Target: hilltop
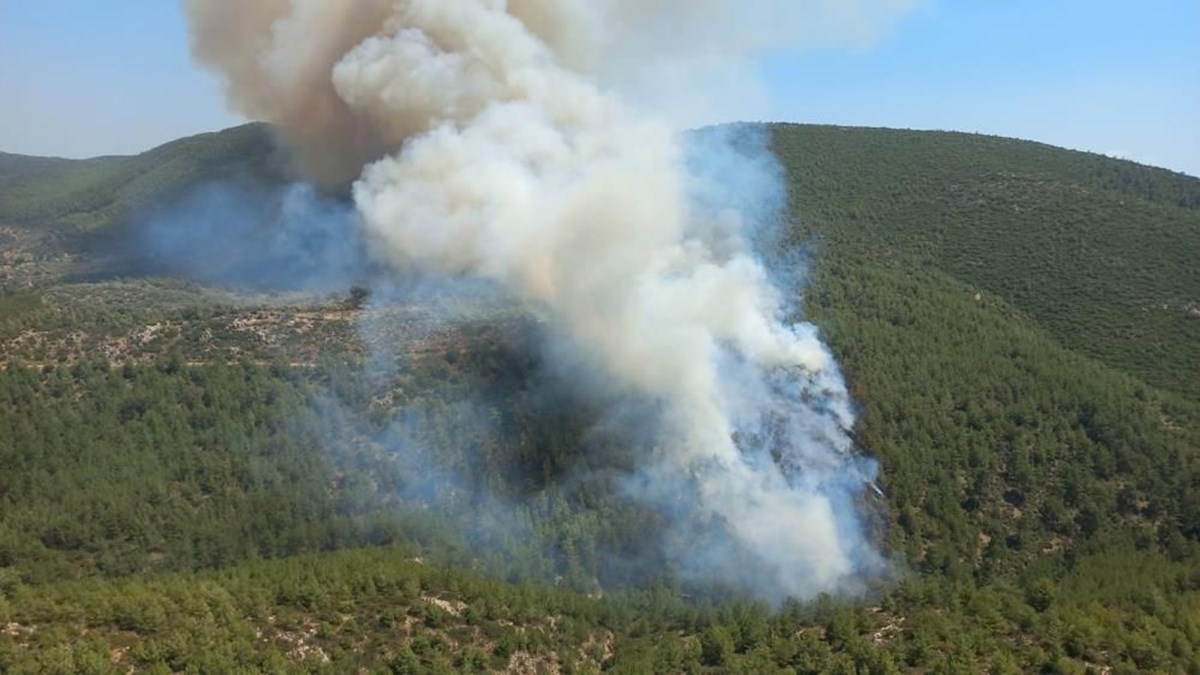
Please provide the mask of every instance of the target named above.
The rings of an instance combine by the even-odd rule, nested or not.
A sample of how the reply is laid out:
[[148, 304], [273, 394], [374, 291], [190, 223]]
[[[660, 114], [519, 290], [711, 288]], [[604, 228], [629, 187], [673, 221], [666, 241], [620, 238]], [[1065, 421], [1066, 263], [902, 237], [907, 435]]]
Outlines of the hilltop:
[[540, 322], [511, 307], [435, 294], [366, 298], [361, 289], [324, 292], [213, 286], [203, 279], [150, 276], [109, 247], [137, 232], [141, 215], [208, 182], [234, 177], [265, 187], [286, 183], [287, 170], [264, 125], [251, 125], [174, 142], [138, 156], [77, 161], [0, 155], [0, 570], [0, 671], [64, 670], [352, 668], [389, 663], [396, 672], [462, 671], [919, 672], [1186, 672], [1200, 664], [1200, 353], [1200, 178], [1019, 140], [954, 133], [791, 125], [770, 128], [792, 199], [786, 245], [809, 261], [802, 305], [839, 357], [861, 411], [856, 440], [880, 462], [879, 538], [891, 554], [895, 579], [881, 580], [865, 602], [821, 600], [771, 609], [727, 590], [683, 585], [655, 546], [662, 519], [620, 498], [618, 485], [635, 449], [590, 432], [601, 412], [547, 383], [539, 366]]
[[0, 221], [27, 226], [88, 230], [115, 226], [139, 207], [205, 181], [240, 174], [257, 178], [280, 177], [282, 169], [269, 127], [261, 124], [250, 124], [218, 132], [202, 134], [170, 142], [135, 156], [110, 156], [84, 160], [37, 157], [0, 153]]
[[814, 234], [832, 250], [869, 258], [875, 264], [937, 270], [1015, 307], [1054, 335], [1063, 345], [1155, 384], [1200, 397], [1200, 281], [1200, 268], [1194, 264], [1200, 243], [1200, 179], [1111, 158], [1012, 139], [946, 132], [920, 132], [828, 127], [782, 127], [777, 134], [777, 151], [787, 167], [792, 198], [803, 220], [797, 237]]
[[[1131, 162], [1014, 139], [957, 133], [794, 125], [775, 127], [775, 148], [785, 167], [798, 224], [791, 235], [793, 243], [825, 245], [882, 263], [936, 269], [1012, 305], [1051, 332], [1065, 346], [1162, 387], [1200, 397], [1200, 299], [1200, 267], [1193, 265], [1200, 239], [1200, 179]], [[178, 140], [136, 156], [72, 160], [0, 154], [0, 243], [10, 242], [6, 256], [11, 262], [21, 242], [30, 250], [24, 261], [50, 262], [65, 249], [74, 253], [75, 269], [97, 251], [96, 233], [128, 226], [129, 220], [152, 204], [167, 202], [194, 186], [217, 180], [277, 184], [289, 174], [265, 124], [249, 125]], [[0, 265], [0, 281], [20, 279], [19, 264]], [[27, 274], [43, 276], [44, 265], [25, 265]], [[122, 270], [108, 268], [101, 275], [122, 276]]]

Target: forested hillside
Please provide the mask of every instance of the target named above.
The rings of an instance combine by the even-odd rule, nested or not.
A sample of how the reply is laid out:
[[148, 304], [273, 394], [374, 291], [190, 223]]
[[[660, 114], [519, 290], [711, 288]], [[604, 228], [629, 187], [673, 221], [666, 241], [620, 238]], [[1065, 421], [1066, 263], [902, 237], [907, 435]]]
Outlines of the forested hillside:
[[0, 155], [0, 480], [0, 672], [326, 671], [439, 672], [1200, 672], [1200, 270], [1200, 179], [1023, 141], [960, 134], [785, 125], [773, 128], [774, 146], [787, 172], [792, 212], [787, 242], [809, 260], [803, 310], [820, 328], [844, 368], [861, 412], [856, 441], [880, 463], [880, 535], [893, 569], [862, 598], [825, 598], [773, 607], [743, 597], [741, 589], [684, 582], [658, 547], [666, 525], [661, 513], [623, 498], [619, 486], [641, 448], [596, 430], [604, 406], [576, 396], [542, 366], [542, 325], [517, 307], [429, 294], [370, 297], [363, 288], [326, 296], [212, 288], [174, 278], [71, 281], [95, 232], [126, 227], [128, 215], [224, 171], [244, 171], [267, 183], [283, 176], [264, 127], [248, 127], [176, 142], [137, 157], [72, 162]]
[[1200, 180], [1171, 172], [1024, 141], [972, 135], [826, 127], [782, 127], [777, 134], [777, 152], [787, 166], [791, 196], [805, 222], [797, 233], [801, 239], [814, 232], [833, 255], [852, 251], [876, 264], [926, 267], [947, 274], [978, 291], [1003, 299], [1043, 327], [1066, 347], [1127, 372], [1150, 384], [1200, 397], [1200, 268], [1194, 263], [1200, 251]]
[[77, 161], [0, 153], [0, 222], [34, 226], [91, 229], [115, 226], [137, 209], [199, 183], [242, 173], [249, 177], [266, 178], [280, 176], [283, 170], [267, 126], [251, 124], [211, 134], [204, 134], [171, 142], [140, 155], [128, 157], [106, 157]]

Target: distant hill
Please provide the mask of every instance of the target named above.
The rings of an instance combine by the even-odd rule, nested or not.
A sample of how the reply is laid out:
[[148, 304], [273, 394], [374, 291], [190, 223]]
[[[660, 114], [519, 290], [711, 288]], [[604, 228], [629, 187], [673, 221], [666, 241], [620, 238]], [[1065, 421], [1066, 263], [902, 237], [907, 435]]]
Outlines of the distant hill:
[[[959, 133], [801, 125], [774, 126], [775, 148], [785, 167], [799, 226], [793, 240], [867, 257], [881, 263], [937, 269], [1028, 314], [1067, 346], [1160, 386], [1200, 398], [1200, 249], [1200, 179], [1131, 162], [1020, 140]], [[240, 176], [279, 182], [287, 173], [266, 125], [252, 124], [175, 141], [136, 156], [72, 160], [0, 154], [0, 226], [47, 226], [66, 241], [124, 224], [137, 210], [180, 194], [190, 186]]]
[[256, 176], [278, 176], [283, 172], [267, 125], [249, 124], [219, 132], [203, 134], [174, 141], [135, 156], [113, 156], [82, 160], [46, 158], [0, 153], [0, 223], [29, 226], [47, 226], [91, 230], [117, 225], [135, 209], [207, 180], [244, 174]]

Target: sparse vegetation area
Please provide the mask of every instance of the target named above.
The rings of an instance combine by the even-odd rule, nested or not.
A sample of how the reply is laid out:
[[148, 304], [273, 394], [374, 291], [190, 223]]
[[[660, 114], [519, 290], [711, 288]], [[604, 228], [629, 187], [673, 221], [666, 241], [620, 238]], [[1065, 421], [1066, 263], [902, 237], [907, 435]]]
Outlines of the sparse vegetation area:
[[[842, 362], [861, 412], [857, 441], [880, 461], [886, 545], [895, 571], [865, 598], [764, 606], [728, 589], [684, 584], [658, 549], [660, 515], [620, 498], [619, 481], [640, 449], [589, 432], [601, 411], [546, 384], [538, 362], [538, 323], [510, 307], [467, 312], [473, 320], [440, 321], [432, 308], [371, 300], [363, 290], [323, 298], [248, 295], [159, 278], [70, 283], [54, 240], [5, 281], [0, 301], [0, 668], [4, 672], [296, 671], [301, 672], [1057, 672], [1200, 672], [1200, 273], [1194, 264], [1200, 235], [1200, 179], [1026, 142], [958, 134], [785, 126], [775, 128], [775, 146], [787, 169], [796, 223], [787, 243], [813, 251], [805, 307]], [[264, 129], [252, 127], [178, 142], [137, 158], [78, 163], [0, 156], [0, 206], [1, 266], [37, 227], [102, 229], [159, 193], [207, 176], [198, 166], [268, 166]]]

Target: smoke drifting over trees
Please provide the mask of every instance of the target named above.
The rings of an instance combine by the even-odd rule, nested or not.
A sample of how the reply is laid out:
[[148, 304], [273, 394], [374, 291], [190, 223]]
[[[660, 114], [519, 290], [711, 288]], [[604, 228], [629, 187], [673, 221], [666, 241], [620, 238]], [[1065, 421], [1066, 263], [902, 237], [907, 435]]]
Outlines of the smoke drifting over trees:
[[[793, 322], [794, 307], [754, 248], [783, 205], [778, 170], [760, 141], [739, 139], [734, 150], [719, 134], [688, 146], [678, 131], [698, 105], [730, 94], [721, 88], [733, 81], [752, 82], [752, 57], [765, 51], [837, 40], [861, 41], [906, 8], [904, 2], [574, 2], [544, 0], [274, 1], [188, 0], [196, 57], [224, 75], [232, 105], [246, 115], [279, 124], [308, 178], [330, 185], [352, 181], [357, 218], [373, 259], [398, 269], [417, 268], [490, 280], [549, 317], [570, 358], [583, 364], [581, 385], [615, 389], [658, 412], [653, 429], [642, 430], [655, 447], [626, 486], [632, 497], [659, 505], [676, 522], [680, 536], [666, 543], [690, 575], [747, 581], [768, 597], [857, 590], [861, 575], [880, 566], [856, 515], [856, 500], [874, 469], [854, 454], [849, 432], [855, 420], [838, 369], [811, 325]], [[735, 185], [738, 190], [702, 190], [705, 181]]]

